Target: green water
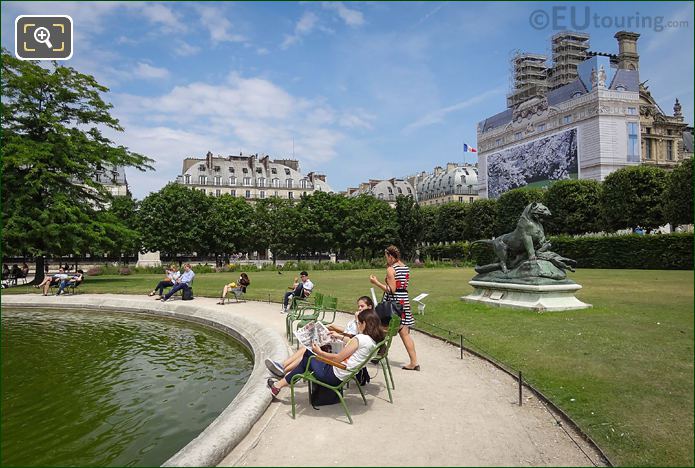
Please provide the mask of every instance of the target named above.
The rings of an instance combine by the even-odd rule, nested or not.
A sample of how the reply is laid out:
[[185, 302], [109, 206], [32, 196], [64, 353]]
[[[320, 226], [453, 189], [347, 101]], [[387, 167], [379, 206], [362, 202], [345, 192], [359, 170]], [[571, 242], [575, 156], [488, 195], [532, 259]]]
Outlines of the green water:
[[248, 379], [253, 366], [252, 357], [244, 347], [224, 334], [191, 324], [139, 316], [86, 311], [20, 310], [2, 309], [2, 398], [0, 463], [5, 466], [158, 466], [199, 434], [232, 400]]

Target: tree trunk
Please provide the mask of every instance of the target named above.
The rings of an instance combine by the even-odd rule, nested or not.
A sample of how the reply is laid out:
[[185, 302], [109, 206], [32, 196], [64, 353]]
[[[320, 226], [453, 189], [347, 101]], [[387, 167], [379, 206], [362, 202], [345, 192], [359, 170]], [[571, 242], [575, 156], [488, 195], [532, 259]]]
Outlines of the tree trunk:
[[38, 256], [35, 258], [36, 262], [36, 271], [34, 279], [30, 282], [26, 284], [30, 285], [37, 285], [41, 283], [45, 277], [44, 266], [44, 256]]

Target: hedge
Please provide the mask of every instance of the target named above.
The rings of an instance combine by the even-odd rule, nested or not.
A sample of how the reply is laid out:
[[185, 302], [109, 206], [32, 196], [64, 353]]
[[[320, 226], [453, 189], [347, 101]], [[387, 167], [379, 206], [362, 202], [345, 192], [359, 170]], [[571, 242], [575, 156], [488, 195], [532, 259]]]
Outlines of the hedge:
[[[580, 237], [560, 236], [548, 238], [552, 244], [551, 250], [563, 256], [576, 260], [579, 268], [634, 269], [676, 269], [687, 270], [693, 268], [693, 233], [675, 233], [674, 234], [640, 235], [635, 234], [616, 236], [594, 237]], [[477, 244], [469, 248], [474, 263], [478, 265], [496, 262], [491, 246], [484, 244]]]

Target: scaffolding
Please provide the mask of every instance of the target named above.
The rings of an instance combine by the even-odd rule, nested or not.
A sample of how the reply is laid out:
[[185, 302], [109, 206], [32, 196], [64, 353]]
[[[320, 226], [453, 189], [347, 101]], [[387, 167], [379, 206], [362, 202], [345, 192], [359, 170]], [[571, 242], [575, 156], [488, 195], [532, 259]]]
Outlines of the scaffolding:
[[589, 41], [589, 34], [566, 31], [553, 35], [551, 41], [553, 66], [548, 72], [549, 89], [555, 89], [573, 81], [578, 77], [577, 68], [578, 64], [584, 61], [588, 57]]
[[547, 57], [543, 55], [529, 53], [518, 51], [514, 51], [510, 61], [510, 91], [507, 96], [507, 107], [513, 107], [532, 98], [545, 96], [548, 90], [547, 75]]

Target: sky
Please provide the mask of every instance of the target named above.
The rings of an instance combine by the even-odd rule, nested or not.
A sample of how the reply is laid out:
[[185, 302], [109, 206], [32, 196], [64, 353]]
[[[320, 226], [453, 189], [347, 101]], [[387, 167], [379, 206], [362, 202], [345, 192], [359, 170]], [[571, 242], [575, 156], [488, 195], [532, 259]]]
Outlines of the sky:
[[14, 52], [14, 19], [21, 14], [70, 14], [74, 24], [74, 55], [64, 64], [91, 75], [111, 90], [105, 97], [126, 131], [107, 135], [116, 142], [155, 160], [155, 171], [125, 170], [131, 191], [139, 200], [177, 177], [185, 157], [204, 157], [209, 150], [216, 155], [269, 154], [272, 158], [298, 158], [302, 172], [324, 172], [332, 188], [339, 192], [369, 179], [401, 177], [450, 163], [475, 162], [475, 156], [462, 153], [463, 142], [476, 147], [476, 123], [505, 109], [505, 97], [510, 88], [509, 57], [516, 50], [550, 54], [550, 36], [565, 28], [590, 33], [592, 51], [618, 53], [614, 33], [624, 28], [639, 33], [640, 75], [664, 111], [671, 114], [675, 97], [681, 101], [686, 122], [693, 124], [694, 19], [692, 2], [493, 2], [2, 2], [2, 46]]

